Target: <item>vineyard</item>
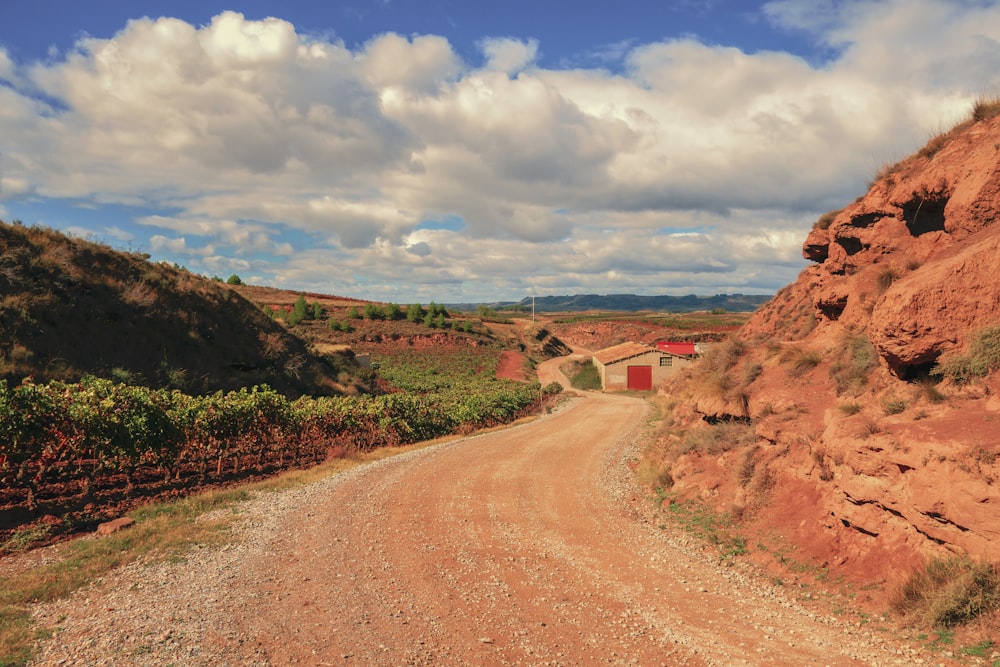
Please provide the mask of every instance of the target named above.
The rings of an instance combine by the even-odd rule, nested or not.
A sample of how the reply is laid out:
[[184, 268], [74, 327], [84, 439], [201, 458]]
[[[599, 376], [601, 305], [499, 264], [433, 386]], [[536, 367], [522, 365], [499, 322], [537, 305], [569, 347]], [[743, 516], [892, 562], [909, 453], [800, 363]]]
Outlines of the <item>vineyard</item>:
[[187, 395], [176, 390], [152, 389], [88, 377], [77, 383], [26, 381], [14, 388], [0, 380], [0, 545], [20, 526], [47, 514], [66, 530], [96, 520], [131, 499], [183, 494], [190, 489], [312, 464], [329, 458], [386, 446], [405, 444], [507, 423], [538, 407], [545, 395], [539, 386], [495, 379], [499, 350], [479, 350], [430, 355], [401, 351], [379, 355], [380, 383], [388, 393], [372, 396], [287, 398], [266, 386], [200, 396]]

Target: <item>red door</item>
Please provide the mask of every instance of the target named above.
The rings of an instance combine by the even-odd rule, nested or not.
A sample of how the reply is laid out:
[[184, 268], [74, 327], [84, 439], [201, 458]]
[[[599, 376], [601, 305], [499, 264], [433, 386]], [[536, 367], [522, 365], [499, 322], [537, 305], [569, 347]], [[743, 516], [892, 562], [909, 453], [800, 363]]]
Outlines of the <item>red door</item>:
[[628, 366], [627, 371], [627, 384], [629, 390], [647, 391], [652, 389], [652, 366]]

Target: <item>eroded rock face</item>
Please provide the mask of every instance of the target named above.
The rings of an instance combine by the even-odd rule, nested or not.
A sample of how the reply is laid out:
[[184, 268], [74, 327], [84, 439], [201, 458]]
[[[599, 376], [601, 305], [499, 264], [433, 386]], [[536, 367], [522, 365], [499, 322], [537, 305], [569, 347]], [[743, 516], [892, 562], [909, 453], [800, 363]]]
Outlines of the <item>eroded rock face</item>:
[[987, 230], [957, 246], [943, 256], [935, 259], [893, 284], [875, 305], [868, 329], [870, 338], [881, 356], [895, 375], [904, 379], [916, 377], [915, 369], [924, 369], [935, 362], [942, 353], [963, 348], [968, 335], [978, 329], [1000, 322], [1000, 281], [996, 273], [1000, 247], [1000, 228]]
[[[964, 352], [972, 335], [983, 327], [1000, 325], [1000, 179], [1000, 121], [1000, 117], [962, 127], [882, 174], [864, 197], [822, 220], [804, 241], [803, 256], [815, 263], [755, 313], [740, 334], [746, 355], [725, 374], [726, 395], [744, 400], [756, 440], [713, 456], [697, 451], [679, 454], [671, 466], [675, 492], [713, 502], [721, 511], [739, 507], [750, 530], [775, 530], [798, 547], [801, 558], [823, 563], [859, 580], [890, 580], [928, 556], [962, 552], [1000, 562], [1000, 373], [971, 388], [947, 382], [928, 386], [928, 373], [943, 355]], [[667, 386], [672, 400], [683, 402], [672, 414], [681, 426], [700, 426], [730, 406], [706, 390], [706, 377]]]

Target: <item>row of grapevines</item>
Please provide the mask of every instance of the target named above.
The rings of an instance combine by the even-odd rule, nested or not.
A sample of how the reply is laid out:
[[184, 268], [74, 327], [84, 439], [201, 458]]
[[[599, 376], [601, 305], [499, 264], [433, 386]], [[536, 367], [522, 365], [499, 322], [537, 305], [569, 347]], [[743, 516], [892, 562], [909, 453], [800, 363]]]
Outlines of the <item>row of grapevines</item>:
[[293, 466], [323, 458], [333, 449], [358, 450], [415, 442], [474, 427], [511, 421], [539, 399], [538, 386], [485, 382], [470, 375], [463, 386], [453, 379], [442, 383], [424, 383], [431, 390], [362, 397], [288, 399], [266, 386], [195, 397], [173, 390], [155, 390], [89, 377], [78, 383], [51, 382], [43, 385], [27, 381], [13, 388], [0, 380], [0, 484], [26, 489], [28, 505], [43, 484], [73, 482], [85, 493], [97, 479], [120, 475], [129, 489], [138, 470], [156, 470], [165, 483], [175, 483], [185, 474], [203, 478], [255, 469]]

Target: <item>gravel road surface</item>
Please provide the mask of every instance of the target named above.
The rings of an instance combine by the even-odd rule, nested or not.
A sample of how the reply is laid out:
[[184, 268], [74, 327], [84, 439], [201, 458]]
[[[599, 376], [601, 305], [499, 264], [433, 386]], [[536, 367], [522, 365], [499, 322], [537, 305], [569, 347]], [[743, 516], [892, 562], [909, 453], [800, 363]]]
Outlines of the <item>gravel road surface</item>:
[[40, 665], [817, 665], [935, 665], [941, 661], [872, 631], [846, 625], [830, 613], [800, 606], [747, 567], [724, 565], [693, 538], [660, 528], [649, 517], [649, 503], [635, 487], [628, 468], [647, 418], [647, 403], [630, 397], [588, 393], [534, 422], [401, 455], [293, 491], [263, 493], [243, 505], [233, 545], [196, 549], [183, 562], [129, 567], [61, 602], [36, 608], [39, 623], [59, 629], [41, 645]]

